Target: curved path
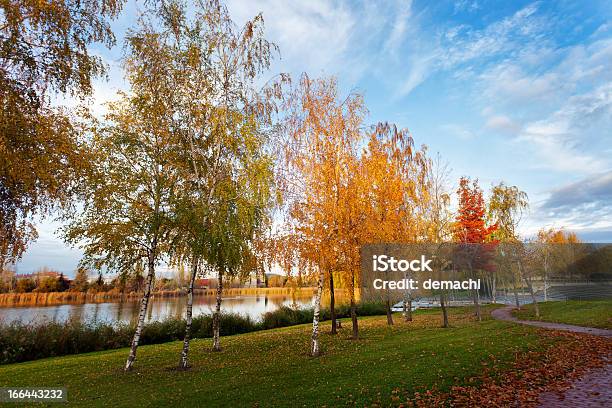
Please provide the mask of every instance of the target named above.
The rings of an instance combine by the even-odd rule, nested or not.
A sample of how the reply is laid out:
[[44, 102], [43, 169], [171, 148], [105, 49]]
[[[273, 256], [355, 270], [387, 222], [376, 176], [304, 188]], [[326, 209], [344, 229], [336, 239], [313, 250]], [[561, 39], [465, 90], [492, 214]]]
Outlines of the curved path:
[[612, 368], [612, 364], [608, 363], [607, 365], [601, 368], [591, 370], [581, 377], [572, 382], [571, 387], [562, 393], [549, 391], [539, 395], [539, 408], [589, 408], [596, 407], [607, 408], [612, 407]]
[[555, 330], [562, 330], [579, 333], [588, 334], [612, 338], [612, 330], [570, 325], [561, 323], [557, 323], [538, 321], [524, 320], [520, 320], [512, 315], [513, 306], [507, 306], [505, 307], [496, 309], [491, 312], [491, 315], [494, 319], [508, 321], [538, 327]]
[[[608, 364], [601, 368], [592, 370], [573, 382], [570, 388], [562, 393], [552, 392], [544, 392], [539, 397], [539, 408], [558, 408], [565, 407], [569, 408], [612, 407], [612, 365], [608, 359]], [[550, 322], [520, 320], [512, 315], [513, 305], [493, 310], [491, 316], [496, 319], [549, 329], [589, 334], [612, 338], [612, 330], [593, 328]]]

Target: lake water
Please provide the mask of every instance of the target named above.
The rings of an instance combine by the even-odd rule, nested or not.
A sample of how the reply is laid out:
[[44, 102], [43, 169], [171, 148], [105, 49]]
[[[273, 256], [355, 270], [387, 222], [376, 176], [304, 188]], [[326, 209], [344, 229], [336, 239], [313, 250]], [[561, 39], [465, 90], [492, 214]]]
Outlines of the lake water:
[[[34, 323], [46, 321], [64, 322], [70, 319], [88, 323], [99, 322], [116, 323], [114, 322], [128, 323], [136, 321], [139, 311], [140, 301], [135, 301], [101, 303], [69, 304], [42, 306], [0, 307], [0, 322], [7, 324], [16, 321], [20, 321], [24, 323]], [[275, 310], [284, 305], [300, 308], [311, 307], [313, 296], [295, 295], [268, 294], [266, 295], [244, 295], [223, 297], [222, 311], [231, 312], [247, 315], [257, 320], [266, 312]], [[185, 314], [187, 297], [177, 297], [175, 298], [154, 298], [150, 300], [146, 321], [163, 320], [171, 317], [184, 318]], [[193, 315], [212, 314], [215, 307], [215, 296], [194, 296]]]

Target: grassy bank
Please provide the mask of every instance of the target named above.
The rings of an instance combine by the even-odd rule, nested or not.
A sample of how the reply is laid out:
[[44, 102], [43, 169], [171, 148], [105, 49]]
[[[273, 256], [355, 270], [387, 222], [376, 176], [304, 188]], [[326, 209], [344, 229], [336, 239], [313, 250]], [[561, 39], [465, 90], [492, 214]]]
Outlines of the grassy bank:
[[[24, 324], [17, 322], [7, 325], [0, 324], [0, 364], [26, 361], [49, 357], [113, 349], [130, 346], [134, 331], [134, 325], [97, 323], [90, 324], [77, 321], [60, 322], [48, 322], [33, 324]], [[277, 310], [265, 313], [259, 321], [255, 321], [247, 316], [223, 312], [220, 319], [220, 335], [232, 335], [308, 323], [313, 320], [313, 308], [295, 309], [288, 307], [282, 307]], [[186, 325], [184, 319], [169, 318], [163, 321], [150, 322], [144, 326], [140, 341], [141, 345], [156, 344], [183, 339]], [[208, 315], [198, 315], [192, 321], [192, 338], [212, 338], [212, 317]], [[382, 303], [364, 303], [357, 306], [357, 315], [362, 316], [381, 315], [386, 313]], [[335, 309], [338, 317], [346, 317], [350, 315], [349, 305], [341, 305]], [[330, 318], [330, 311], [324, 308], [321, 312], [321, 318], [325, 320]]]
[[525, 320], [538, 320], [558, 323], [562, 323], [588, 327], [594, 327], [608, 329], [612, 329], [612, 299], [606, 300], [580, 301], [555, 301], [539, 303], [540, 315], [539, 320], [535, 317], [533, 305], [526, 305], [519, 311], [515, 311], [514, 315], [519, 318]]
[[127, 354], [126, 349], [55, 358], [10, 365], [0, 366], [0, 376], [3, 386], [67, 386], [70, 406], [119, 406], [134, 407], [157, 406], [330, 406], [377, 404], [384, 406], [396, 404], [395, 390], [447, 389], [453, 385], [467, 383], [487, 365], [503, 366], [511, 361], [517, 352], [548, 347], [547, 340], [537, 335], [537, 329], [488, 319], [479, 324], [474, 322], [470, 309], [451, 309], [452, 329], [440, 329], [440, 315], [434, 311], [417, 312], [413, 322], [405, 323], [396, 315], [396, 326], [388, 327], [384, 317], [360, 318], [361, 340], [349, 341], [350, 322], [346, 321], [339, 335], [329, 336], [329, 323], [323, 324], [321, 338], [324, 355], [315, 359], [308, 356], [310, 324], [222, 338], [224, 352], [218, 353], [210, 352], [211, 340], [197, 340], [193, 342], [191, 358], [192, 368], [184, 373], [173, 370], [179, 359], [181, 343], [175, 342], [142, 347], [139, 351], [135, 372], [123, 373], [121, 369]]

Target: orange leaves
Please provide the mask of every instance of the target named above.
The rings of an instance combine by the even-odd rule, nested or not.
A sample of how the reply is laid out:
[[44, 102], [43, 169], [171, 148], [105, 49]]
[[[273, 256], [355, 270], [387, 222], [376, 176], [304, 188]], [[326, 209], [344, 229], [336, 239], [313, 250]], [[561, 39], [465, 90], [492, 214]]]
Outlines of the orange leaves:
[[410, 406], [428, 407], [433, 406], [517, 406], [528, 407], [537, 406], [539, 397], [545, 391], [562, 391], [568, 388], [570, 381], [581, 376], [589, 369], [603, 366], [607, 355], [612, 354], [612, 343], [600, 337], [570, 333], [547, 331], [541, 331], [540, 335], [547, 338], [548, 345], [543, 350], [529, 351], [517, 354], [514, 361], [510, 367], [498, 366], [493, 355], [490, 362], [483, 363], [483, 374], [469, 379], [468, 385], [455, 385], [446, 393], [430, 390], [423, 393], [415, 393], [407, 403]]
[[466, 177], [462, 177], [457, 192], [459, 199], [459, 207], [456, 219], [455, 237], [458, 242], [465, 243], [484, 243], [490, 240], [491, 234], [499, 228], [496, 224], [487, 226], [485, 222], [485, 214], [486, 210], [482, 190], [479, 186], [477, 180], [473, 181], [470, 187], [470, 179]]
[[[291, 113], [286, 123], [287, 136], [284, 161], [287, 167], [280, 172], [292, 180], [281, 180], [286, 198], [289, 229], [288, 233], [294, 236], [293, 242], [298, 244], [297, 249], [301, 257], [320, 268], [338, 270], [351, 268], [346, 264], [350, 237], [355, 235], [356, 218], [353, 209], [355, 202], [355, 181], [357, 174], [357, 150], [360, 140], [360, 129], [366, 109], [360, 95], [351, 95], [342, 101], [338, 97], [337, 84], [335, 78], [311, 79], [303, 74], [298, 86], [288, 96], [288, 109]], [[296, 248], [287, 247], [290, 251]]]
[[360, 158], [362, 189], [362, 202], [364, 214], [362, 243], [385, 242], [414, 242], [422, 228], [424, 222], [418, 210], [420, 201], [426, 194], [429, 188], [423, 177], [428, 169], [428, 163], [425, 159], [425, 149], [415, 152], [413, 139], [407, 130], [399, 130], [393, 125], [386, 123], [379, 123], [370, 135], [367, 148]]
[[337, 272], [345, 287], [354, 288], [358, 280], [359, 248], [364, 244], [378, 242], [414, 242], [425, 233], [421, 201], [428, 196], [429, 184], [426, 180], [430, 162], [426, 157], [425, 148], [415, 151], [413, 139], [408, 131], [387, 123], [380, 123], [364, 131], [365, 106], [361, 95], [352, 94], [345, 98], [339, 97], [335, 78], [311, 79], [305, 74], [287, 98], [289, 115], [286, 124], [286, 145], [283, 149], [285, 168], [278, 172], [285, 177], [280, 182], [285, 188], [289, 229], [288, 234], [295, 236], [301, 259], [307, 259], [317, 269]]
[[561, 229], [557, 229], [551, 228], [547, 230], [543, 229], [539, 230], [537, 236], [539, 242], [547, 243], [564, 244], [570, 244], [581, 243], [577, 236], [574, 232], [568, 232]]

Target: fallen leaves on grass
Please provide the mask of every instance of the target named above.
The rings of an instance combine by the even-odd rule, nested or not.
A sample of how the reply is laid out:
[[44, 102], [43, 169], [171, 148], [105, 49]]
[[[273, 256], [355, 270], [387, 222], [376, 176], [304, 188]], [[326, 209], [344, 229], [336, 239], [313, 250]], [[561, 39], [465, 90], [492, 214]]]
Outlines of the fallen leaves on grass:
[[[448, 406], [453, 407], [477, 406], [496, 407], [508, 407], [513, 406], [528, 407], [537, 406], [539, 395], [545, 391], [562, 392], [570, 387], [573, 380], [580, 377], [588, 370], [604, 366], [612, 353], [612, 342], [606, 338], [574, 333], [542, 330], [541, 335], [547, 338], [549, 346], [544, 350], [517, 353], [515, 360], [510, 367], [500, 367], [495, 364], [495, 359], [492, 355], [491, 362], [483, 362], [483, 375], [463, 380], [470, 385], [453, 386], [449, 392], [439, 392], [435, 389], [415, 393], [399, 406], [418, 407]], [[397, 402], [397, 391], [391, 395], [392, 401]]]

